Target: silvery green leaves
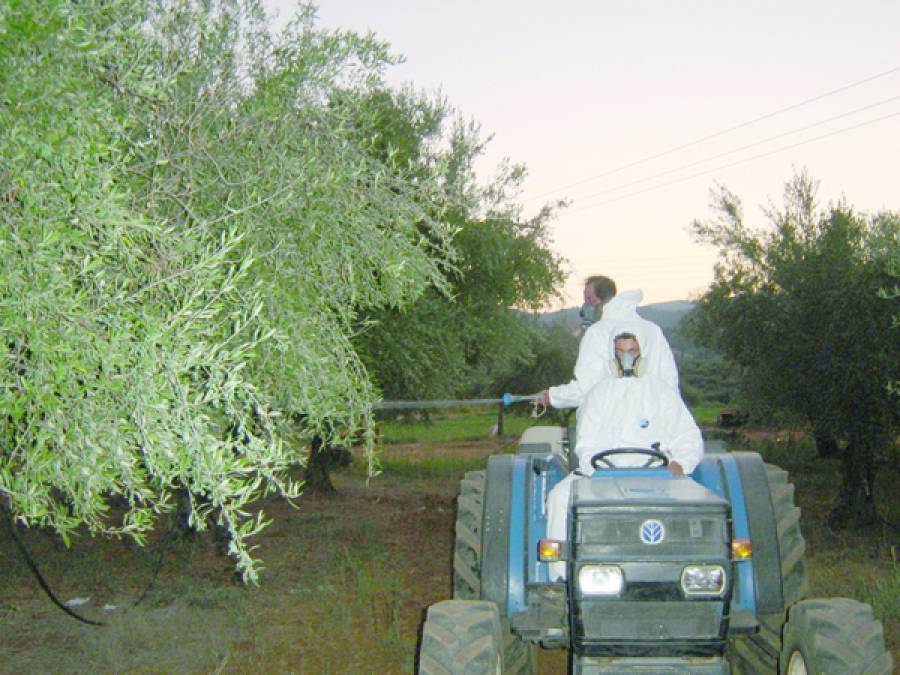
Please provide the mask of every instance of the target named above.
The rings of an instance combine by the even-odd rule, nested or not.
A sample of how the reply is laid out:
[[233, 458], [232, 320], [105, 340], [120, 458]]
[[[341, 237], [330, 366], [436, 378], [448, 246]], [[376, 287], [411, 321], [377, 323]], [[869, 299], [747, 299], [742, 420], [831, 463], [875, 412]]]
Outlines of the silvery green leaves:
[[302, 413], [307, 433], [365, 427], [374, 389], [350, 341], [357, 315], [368, 308], [405, 306], [428, 285], [442, 286], [439, 260], [449, 259], [448, 232], [431, 207], [443, 192], [438, 178], [420, 174], [415, 181], [362, 151], [348, 125], [350, 112], [392, 59], [374, 38], [317, 30], [309, 9], [279, 37], [269, 36], [257, 1], [121, 3], [30, 0], [5, 9], [0, 104], [0, 337], [5, 359], [0, 372], [0, 496], [19, 522], [55, 528], [65, 539], [78, 530], [144, 539], [160, 513], [173, 509], [175, 491], [188, 490], [191, 525], [201, 529], [214, 517], [231, 532], [230, 550], [246, 580], [258, 579], [248, 539], [266, 522], [250, 505], [263, 493], [298, 494], [285, 470], [300, 459], [300, 450], [279, 441], [279, 410]]

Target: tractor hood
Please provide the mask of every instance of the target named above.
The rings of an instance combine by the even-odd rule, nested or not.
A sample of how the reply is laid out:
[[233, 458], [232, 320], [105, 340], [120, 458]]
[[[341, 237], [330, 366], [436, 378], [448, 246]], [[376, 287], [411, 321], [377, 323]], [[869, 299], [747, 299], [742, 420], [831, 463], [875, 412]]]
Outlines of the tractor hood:
[[579, 480], [574, 482], [573, 501], [580, 506], [648, 506], [652, 505], [669, 506], [676, 504], [687, 506], [694, 505], [699, 506], [726, 505], [725, 500], [689, 477], [671, 478], [667, 476], [651, 477], [646, 475], [618, 476], [610, 472], [588, 480]]
[[[727, 558], [730, 537], [728, 528], [729, 506], [725, 500], [690, 478], [617, 476], [610, 473], [588, 480], [574, 480], [569, 525], [575, 559], [620, 561], [633, 560], [660, 560], [679, 561], [710, 559], [718, 560]], [[655, 526], [658, 538], [649, 542], [641, 535], [646, 526]]]

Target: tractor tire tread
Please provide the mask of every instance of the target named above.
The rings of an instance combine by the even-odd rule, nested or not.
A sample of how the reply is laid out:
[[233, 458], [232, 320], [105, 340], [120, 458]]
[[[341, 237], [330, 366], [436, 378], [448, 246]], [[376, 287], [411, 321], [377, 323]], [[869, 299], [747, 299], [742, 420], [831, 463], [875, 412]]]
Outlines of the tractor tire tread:
[[494, 603], [486, 601], [458, 600], [449, 600], [436, 603], [429, 607], [422, 633], [418, 672], [422, 675], [437, 675], [463, 673], [477, 675], [495, 675], [501, 656], [501, 630], [499, 614]]
[[869, 605], [849, 598], [823, 598], [804, 601], [796, 604], [789, 610], [781, 653], [781, 669], [785, 673], [791, 654], [798, 650], [804, 653], [811, 663], [807, 663], [807, 671], [832, 675], [887, 675], [893, 672], [891, 654], [885, 648], [882, 624], [876, 620]]
[[455, 525], [455, 537], [453, 561], [453, 598], [478, 601], [481, 591], [480, 582], [481, 538], [485, 476], [485, 471], [467, 472], [460, 484], [460, 491], [457, 501], [457, 515]]

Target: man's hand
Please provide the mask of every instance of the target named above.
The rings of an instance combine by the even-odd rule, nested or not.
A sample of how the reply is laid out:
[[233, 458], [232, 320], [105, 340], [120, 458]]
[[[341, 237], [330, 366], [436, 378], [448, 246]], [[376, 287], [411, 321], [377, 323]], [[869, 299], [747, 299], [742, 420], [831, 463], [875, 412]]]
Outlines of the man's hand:
[[670, 460], [667, 466], [668, 470], [672, 476], [683, 476], [684, 472], [683, 467], [676, 461]]
[[547, 408], [550, 404], [549, 388], [539, 392], [540, 398], [540, 402]]

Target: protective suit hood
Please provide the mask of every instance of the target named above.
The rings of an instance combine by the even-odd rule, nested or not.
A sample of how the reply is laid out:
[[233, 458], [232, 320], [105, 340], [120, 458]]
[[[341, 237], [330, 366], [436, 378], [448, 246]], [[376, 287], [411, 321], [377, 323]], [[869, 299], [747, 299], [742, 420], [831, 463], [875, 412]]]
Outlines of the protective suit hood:
[[616, 295], [607, 303], [603, 306], [602, 315], [603, 320], [615, 321], [636, 320], [640, 318], [637, 312], [637, 307], [642, 299], [642, 291], [639, 289], [628, 289]]
[[670, 387], [677, 390], [677, 372], [669, 346], [660, 328], [640, 317], [636, 310], [642, 298], [641, 289], [629, 289], [618, 294], [604, 306], [602, 321], [597, 324], [604, 324], [606, 328], [606, 339], [610, 340], [609, 352], [611, 356], [610, 374], [616, 376], [613, 341], [616, 335], [623, 333], [630, 333], [634, 334], [640, 346], [641, 354], [637, 371], [638, 375], [651, 374], [658, 376], [667, 381]]

